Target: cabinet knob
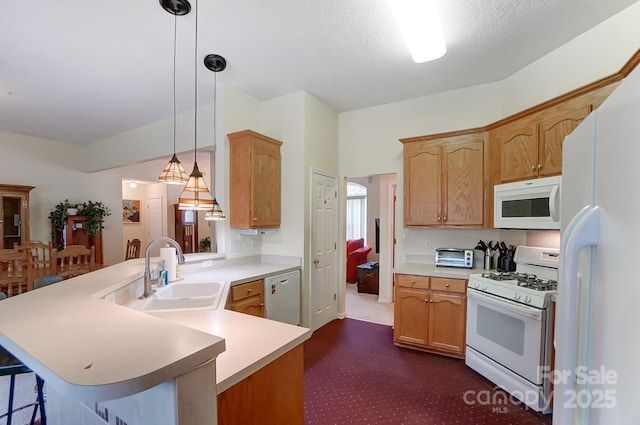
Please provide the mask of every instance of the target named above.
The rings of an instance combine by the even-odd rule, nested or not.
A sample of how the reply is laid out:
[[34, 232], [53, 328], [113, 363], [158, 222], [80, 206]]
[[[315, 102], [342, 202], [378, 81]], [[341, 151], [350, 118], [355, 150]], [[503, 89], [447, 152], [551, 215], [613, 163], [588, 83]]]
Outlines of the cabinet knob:
[[448, 283], [444, 286], [449, 287], [450, 287], [450, 283], [449, 285]]
[[411, 280], [410, 282], [411, 284], [415, 284], [415, 280]]
[[253, 220], [255, 222], [258, 220], [257, 217], [254, 217]]
[[440, 221], [440, 216], [437, 216], [437, 220]]
[[540, 164], [539, 165], [538, 163], [537, 168], [539, 171], [542, 167], [542, 165]]
[[252, 292], [252, 289], [248, 289], [247, 292], [250, 293]]
[[447, 218], [445, 215], [443, 219], [444, 219], [445, 222], [447, 219]]
[[426, 299], [423, 301], [428, 302], [429, 302], [429, 299]]

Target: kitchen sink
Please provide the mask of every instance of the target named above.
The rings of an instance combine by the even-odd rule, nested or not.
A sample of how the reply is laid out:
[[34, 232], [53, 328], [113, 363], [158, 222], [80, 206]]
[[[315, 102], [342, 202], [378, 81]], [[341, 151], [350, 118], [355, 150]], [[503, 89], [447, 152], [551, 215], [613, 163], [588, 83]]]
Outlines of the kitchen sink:
[[139, 309], [144, 311], [155, 310], [195, 309], [199, 309], [208, 307], [212, 309], [216, 299], [215, 297], [203, 297], [181, 298], [166, 298], [150, 297], [141, 304]]
[[214, 297], [220, 292], [223, 286], [223, 282], [212, 282], [184, 283], [172, 283], [157, 290], [155, 295], [159, 298], [168, 299], [168, 298], [201, 297]]
[[199, 310], [211, 310], [217, 308], [224, 288], [224, 282], [212, 281], [188, 282], [172, 283], [168, 285], [157, 289], [155, 293], [150, 297], [145, 299], [138, 299], [129, 305], [130, 308], [141, 311], [152, 312], [158, 311]]

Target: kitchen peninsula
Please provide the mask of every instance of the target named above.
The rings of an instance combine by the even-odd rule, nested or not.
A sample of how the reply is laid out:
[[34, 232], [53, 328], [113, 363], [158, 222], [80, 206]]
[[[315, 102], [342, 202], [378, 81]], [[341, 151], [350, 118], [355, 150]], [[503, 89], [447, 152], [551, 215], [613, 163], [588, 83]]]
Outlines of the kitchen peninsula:
[[[0, 343], [46, 381], [48, 389], [47, 412], [51, 423], [105, 424], [118, 419], [129, 425], [146, 423], [181, 424], [227, 423], [230, 418], [238, 419], [249, 413], [238, 406], [255, 406], [264, 419], [270, 416], [259, 408], [265, 403], [261, 399], [274, 399], [274, 392], [283, 396], [280, 410], [303, 422], [302, 342], [312, 335], [309, 329], [224, 310], [224, 300], [217, 309], [192, 311], [186, 309], [148, 314], [128, 307], [142, 291], [143, 260], [131, 260], [2, 301], [0, 312]], [[225, 299], [231, 286], [300, 268], [299, 259], [272, 257], [253, 257], [231, 260], [219, 259], [203, 261], [202, 254], [193, 254], [182, 269], [186, 282], [192, 275], [207, 276], [212, 280], [224, 282], [221, 298]], [[270, 375], [281, 371], [284, 362], [293, 378], [278, 380], [269, 379]], [[277, 387], [255, 386], [256, 382], [267, 382]], [[260, 393], [252, 392], [251, 388], [260, 389]]]

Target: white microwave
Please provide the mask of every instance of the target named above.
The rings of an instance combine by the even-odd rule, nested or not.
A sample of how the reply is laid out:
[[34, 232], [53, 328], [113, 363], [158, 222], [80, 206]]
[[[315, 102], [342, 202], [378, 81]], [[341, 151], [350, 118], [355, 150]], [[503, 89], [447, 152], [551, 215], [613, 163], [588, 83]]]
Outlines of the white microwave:
[[560, 212], [561, 176], [549, 177], [496, 185], [494, 187], [494, 227], [512, 229], [560, 229]]

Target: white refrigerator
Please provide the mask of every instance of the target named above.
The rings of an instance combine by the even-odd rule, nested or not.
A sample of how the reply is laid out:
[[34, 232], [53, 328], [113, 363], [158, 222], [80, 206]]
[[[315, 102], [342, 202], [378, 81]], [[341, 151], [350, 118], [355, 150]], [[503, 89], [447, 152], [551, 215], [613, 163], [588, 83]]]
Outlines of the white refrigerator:
[[556, 349], [555, 369], [551, 376], [554, 383], [553, 425], [586, 424], [640, 424], [640, 248], [634, 244], [640, 244], [640, 67], [629, 75], [600, 107], [586, 118], [566, 139], [563, 146], [563, 162], [561, 210], [561, 248], [554, 342]]

